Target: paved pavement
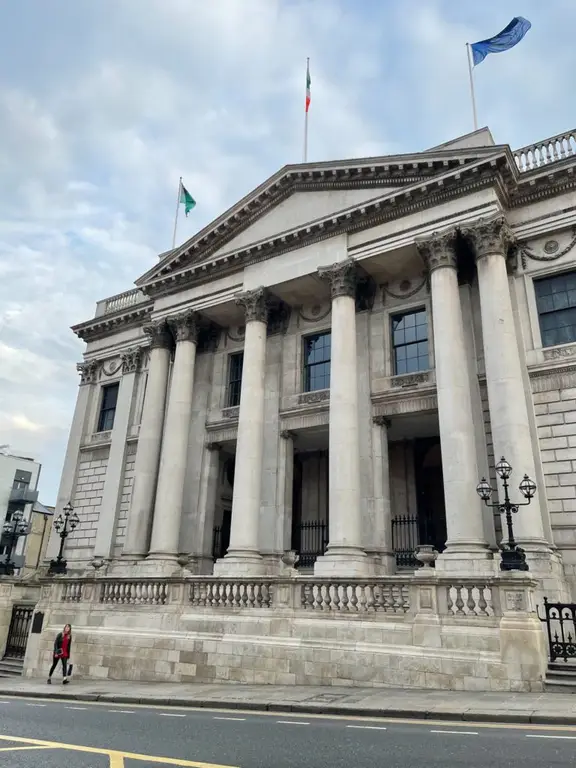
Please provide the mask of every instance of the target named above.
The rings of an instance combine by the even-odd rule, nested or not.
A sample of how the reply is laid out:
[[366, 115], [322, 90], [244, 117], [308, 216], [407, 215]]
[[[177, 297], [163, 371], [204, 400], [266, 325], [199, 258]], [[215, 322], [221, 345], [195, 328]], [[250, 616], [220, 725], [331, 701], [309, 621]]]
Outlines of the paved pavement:
[[46, 681], [15, 678], [0, 679], [0, 696], [22, 696], [106, 702], [118, 704], [151, 704], [201, 708], [220, 708], [275, 712], [408, 718], [428, 718], [488, 722], [576, 725], [576, 695], [549, 693], [534, 694], [514, 693], [453, 692], [406, 689], [294, 686], [261, 686], [224, 683], [220, 684], [140, 683], [117, 681], [73, 680], [70, 685], [64, 686], [55, 678], [52, 686], [46, 685]]
[[0, 764], [16, 768], [61, 768], [64, 764], [78, 768], [156, 768], [169, 765], [196, 768], [347, 768], [373, 768], [378, 765], [387, 768], [484, 768], [563, 768], [573, 763], [576, 729], [567, 727], [477, 724], [460, 722], [348, 718], [287, 714], [176, 708], [15, 698], [2, 698], [0, 704]]

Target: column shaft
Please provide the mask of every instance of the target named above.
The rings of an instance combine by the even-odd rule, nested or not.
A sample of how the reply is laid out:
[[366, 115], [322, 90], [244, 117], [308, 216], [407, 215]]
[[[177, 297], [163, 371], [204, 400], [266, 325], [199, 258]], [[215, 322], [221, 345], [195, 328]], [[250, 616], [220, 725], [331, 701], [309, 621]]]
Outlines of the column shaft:
[[187, 312], [167, 319], [176, 339], [176, 347], [161, 455], [149, 557], [150, 559], [175, 560], [178, 554], [185, 478], [187, 465], [196, 351], [197, 332], [196, 317], [193, 312]]
[[352, 259], [319, 270], [320, 277], [330, 281], [332, 301], [332, 322], [330, 400], [329, 451], [329, 544], [325, 555], [316, 561], [315, 570], [316, 575], [339, 575], [346, 576], [365, 575], [368, 571], [368, 560], [362, 548], [362, 525], [360, 479], [360, 447], [359, 443], [356, 314], [355, 300], [356, 278], [356, 266]]
[[456, 231], [434, 234], [429, 240], [417, 243], [420, 252], [427, 260], [431, 273], [431, 287], [436, 379], [448, 541], [441, 560], [453, 559], [450, 569], [473, 570], [471, 559], [487, 560], [490, 556], [484, 536], [481, 502], [475, 491], [478, 479], [475, 432], [463, 320], [456, 266]]
[[[524, 474], [536, 478], [534, 451], [530, 431], [528, 409], [510, 294], [506, 262], [507, 250], [512, 241], [512, 235], [502, 217], [481, 221], [463, 232], [471, 240], [476, 252], [480, 297], [485, 366], [494, 446], [496, 461], [504, 454], [514, 470], [513, 481], [518, 486]], [[522, 508], [514, 520], [514, 528], [517, 540], [520, 544], [537, 548], [548, 547], [544, 532], [538, 492], [531, 504]]]
[[379, 554], [382, 567], [385, 573], [395, 573], [395, 561], [392, 543], [392, 532], [389, 461], [388, 444], [388, 419], [378, 416], [373, 419], [372, 435], [373, 485], [373, 496], [374, 530], [372, 539], [375, 543], [375, 551]]
[[202, 470], [199, 499], [199, 513], [197, 519], [197, 532], [192, 555], [198, 562], [199, 573], [210, 573], [212, 568], [212, 558], [214, 518], [220, 475], [220, 455], [221, 445], [213, 443], [205, 446], [202, 466]]
[[148, 553], [162, 436], [172, 340], [165, 322], [160, 320], [143, 328], [151, 340], [148, 376], [135, 464], [133, 489], [123, 554], [128, 558], [142, 558]]
[[291, 550], [292, 542], [293, 489], [294, 477], [294, 436], [292, 432], [284, 431], [280, 433], [277, 476], [277, 497], [278, 523], [276, 540], [278, 549], [283, 552]]
[[122, 492], [122, 483], [124, 475], [127, 441], [133, 402], [136, 380], [140, 365], [141, 351], [138, 347], [122, 353], [122, 376], [112, 432], [110, 452], [102, 497], [102, 502], [94, 549], [94, 558], [99, 559], [108, 559], [112, 557], [115, 538], [118, 513]]
[[246, 321], [243, 371], [242, 376], [233, 494], [230, 544], [226, 556], [215, 564], [214, 574], [233, 576], [254, 575], [264, 572], [265, 566], [259, 550], [259, 528], [264, 440], [265, 377], [267, 326], [267, 297], [263, 288], [239, 295], [236, 301], [245, 308]]

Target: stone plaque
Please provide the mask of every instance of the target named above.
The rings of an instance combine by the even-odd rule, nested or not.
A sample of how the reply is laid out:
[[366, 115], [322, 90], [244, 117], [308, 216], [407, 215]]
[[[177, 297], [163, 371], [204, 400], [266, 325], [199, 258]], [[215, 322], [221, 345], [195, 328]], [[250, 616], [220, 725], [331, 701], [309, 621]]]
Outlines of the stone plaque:
[[506, 591], [506, 611], [526, 611], [525, 597], [525, 593], [522, 591]]
[[420, 588], [420, 609], [426, 609], [431, 610], [433, 606], [432, 596], [432, 592], [430, 588]]

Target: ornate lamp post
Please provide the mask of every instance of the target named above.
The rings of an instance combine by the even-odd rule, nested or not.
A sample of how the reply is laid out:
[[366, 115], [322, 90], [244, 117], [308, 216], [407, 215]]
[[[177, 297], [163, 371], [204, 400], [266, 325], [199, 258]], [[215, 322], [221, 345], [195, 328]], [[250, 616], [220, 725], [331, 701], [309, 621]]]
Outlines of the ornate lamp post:
[[80, 521], [70, 502], [63, 508], [63, 516], [61, 513], [54, 523], [54, 527], [61, 539], [59, 553], [56, 559], [51, 561], [48, 573], [50, 575], [65, 574], [67, 571], [67, 563], [63, 558], [63, 553], [65, 541], [71, 531], [77, 527]]
[[0, 563], [0, 575], [14, 575], [15, 565], [12, 561], [12, 554], [19, 538], [28, 534], [29, 530], [29, 526], [28, 522], [24, 520], [24, 514], [22, 510], [17, 510], [11, 515], [11, 519], [4, 523], [2, 531], [2, 538], [8, 541], [8, 549], [5, 561]]
[[495, 468], [498, 475], [502, 481], [504, 492], [504, 501], [499, 501], [494, 503], [490, 501], [495, 490], [491, 488], [486, 479], [482, 478], [476, 489], [478, 494], [488, 507], [497, 508], [501, 514], [505, 514], [508, 536], [508, 542], [501, 547], [502, 551], [500, 570], [505, 571], [517, 570], [524, 571], [529, 570], [524, 550], [518, 546], [514, 539], [512, 519], [512, 513], [517, 513], [520, 506], [529, 505], [537, 490], [536, 484], [526, 474], [518, 488], [528, 501], [515, 503], [509, 499], [509, 485], [508, 481], [512, 473], [511, 466], [503, 456]]

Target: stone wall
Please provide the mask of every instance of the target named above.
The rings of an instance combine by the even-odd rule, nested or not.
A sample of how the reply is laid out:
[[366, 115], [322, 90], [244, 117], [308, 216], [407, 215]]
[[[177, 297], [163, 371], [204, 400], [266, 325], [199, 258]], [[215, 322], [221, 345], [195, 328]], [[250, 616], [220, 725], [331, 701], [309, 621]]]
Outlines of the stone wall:
[[76, 529], [70, 533], [66, 543], [66, 553], [72, 560], [81, 560], [90, 558], [92, 553], [96, 536], [109, 453], [109, 446], [81, 452], [72, 499], [72, 504], [80, 519], [80, 523]]
[[535, 582], [525, 578], [491, 579], [479, 584], [465, 579], [456, 585], [433, 576], [429, 578], [394, 577], [370, 582], [298, 579], [227, 582], [215, 579], [126, 581], [98, 580], [55, 583], [39, 609], [47, 611], [43, 635], [31, 638], [25, 664], [26, 676], [42, 675], [50, 661], [54, 633], [67, 621], [74, 626], [74, 662], [77, 675], [89, 678], [184, 682], [231, 682], [299, 685], [361, 685], [459, 690], [542, 691], [546, 659], [542, 629], [534, 612], [533, 593]]
[[137, 447], [137, 443], [133, 442], [127, 445], [124, 470], [122, 478], [122, 489], [116, 525], [113, 554], [114, 557], [120, 557], [123, 548], [131, 500], [134, 476], [134, 471]]

